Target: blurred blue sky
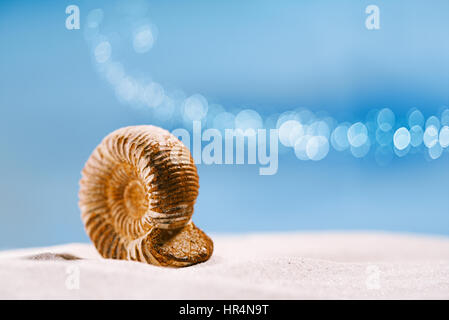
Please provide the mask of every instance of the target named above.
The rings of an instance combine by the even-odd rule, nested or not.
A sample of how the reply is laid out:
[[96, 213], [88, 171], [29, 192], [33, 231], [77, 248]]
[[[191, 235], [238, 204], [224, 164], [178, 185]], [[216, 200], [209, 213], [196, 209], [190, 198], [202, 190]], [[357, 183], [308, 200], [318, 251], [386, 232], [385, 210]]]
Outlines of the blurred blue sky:
[[[304, 107], [314, 111], [325, 110], [339, 121], [359, 121], [372, 108], [390, 107], [396, 114], [403, 115], [412, 107], [418, 107], [428, 117], [449, 104], [449, 1], [330, 1], [150, 1], [147, 14], [158, 30], [158, 38], [152, 50], [138, 56], [124, 39], [115, 54], [134, 75], [149, 75], [166, 87], [182, 89], [189, 94], [200, 92], [210, 101], [232, 108], [251, 107], [263, 115]], [[125, 23], [115, 1], [0, 1], [0, 148], [0, 248], [47, 245], [75, 241], [87, 241], [79, 215], [77, 192], [81, 169], [92, 151], [104, 136], [119, 127], [136, 124], [160, 124], [146, 110], [137, 110], [121, 104], [110, 87], [96, 72], [91, 52], [83, 36], [84, 20], [91, 9], [102, 8], [105, 14], [105, 32], [114, 35]], [[439, 160], [428, 162], [421, 153], [394, 160], [386, 167], [380, 167], [369, 157], [357, 160], [348, 154], [331, 152], [325, 160], [318, 162], [300, 161], [290, 152], [281, 156], [278, 173], [273, 176], [258, 176], [258, 166], [199, 166], [201, 188], [193, 221], [209, 232], [227, 232], [350, 229], [388, 230], [449, 235], [449, 155], [447, 151]], [[370, 31], [365, 28], [365, 6], [377, 3], [381, 13], [381, 30]], [[71, 4], [79, 5], [81, 13], [81, 30], [67, 30], [65, 8]]]

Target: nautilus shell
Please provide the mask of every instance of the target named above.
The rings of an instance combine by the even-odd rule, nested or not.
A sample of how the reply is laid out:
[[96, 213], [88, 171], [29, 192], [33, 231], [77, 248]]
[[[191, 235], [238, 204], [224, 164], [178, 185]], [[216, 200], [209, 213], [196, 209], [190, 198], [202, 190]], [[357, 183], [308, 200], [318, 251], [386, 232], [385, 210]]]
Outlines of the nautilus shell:
[[182, 267], [206, 261], [213, 253], [213, 241], [191, 221], [199, 186], [199, 180], [196, 167], [188, 149], [177, 138], [167, 131], [158, 127], [146, 125], [121, 128], [107, 135], [93, 152], [83, 168], [80, 182], [79, 203], [82, 218], [86, 231], [99, 253], [106, 258], [132, 260], [163, 266]]

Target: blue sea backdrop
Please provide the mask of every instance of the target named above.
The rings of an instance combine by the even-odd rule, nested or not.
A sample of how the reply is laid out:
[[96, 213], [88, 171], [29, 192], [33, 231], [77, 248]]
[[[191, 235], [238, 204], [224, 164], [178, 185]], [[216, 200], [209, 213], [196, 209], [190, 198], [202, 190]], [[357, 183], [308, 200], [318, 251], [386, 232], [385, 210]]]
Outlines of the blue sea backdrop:
[[[382, 1], [378, 0], [300, 1], [238, 0], [218, 1], [195, 0], [189, 1], [108, 1], [104, 0], [14, 1], [2, 0], [0, 7], [0, 249], [88, 241], [80, 217], [78, 194], [80, 173], [91, 152], [108, 133], [120, 127], [139, 124], [154, 124], [172, 130], [185, 124], [154, 110], [122, 101], [99, 65], [106, 49], [107, 58], [115, 59], [136, 79], [152, 79], [171, 92], [181, 92], [187, 96], [200, 93], [210, 104], [218, 104], [231, 113], [246, 109], [255, 110], [264, 121], [271, 116], [300, 108], [329, 115], [339, 123], [365, 121], [373, 110], [387, 108], [396, 114], [397, 125], [416, 107], [427, 119], [432, 116], [440, 117], [449, 104], [449, 0]], [[388, 161], [379, 161], [374, 148], [361, 158], [331, 149], [321, 161], [299, 160], [291, 148], [280, 148], [278, 173], [268, 176], [259, 175], [259, 165], [198, 165], [200, 190], [193, 219], [198, 226], [208, 232], [225, 233], [333, 230], [376, 230], [449, 235], [449, 147], [434, 159], [426, 154], [426, 147], [401, 157], [394, 155]], [[151, 51], [133, 42], [132, 29], [136, 21], [145, 21], [151, 28]], [[368, 14], [364, 11], [368, 5], [377, 5], [380, 11], [380, 30], [368, 30], [365, 25]], [[80, 29], [68, 30], [66, 7], [75, 4], [80, 12]], [[91, 45], [98, 35], [90, 32], [98, 26], [110, 45], [102, 49]]]

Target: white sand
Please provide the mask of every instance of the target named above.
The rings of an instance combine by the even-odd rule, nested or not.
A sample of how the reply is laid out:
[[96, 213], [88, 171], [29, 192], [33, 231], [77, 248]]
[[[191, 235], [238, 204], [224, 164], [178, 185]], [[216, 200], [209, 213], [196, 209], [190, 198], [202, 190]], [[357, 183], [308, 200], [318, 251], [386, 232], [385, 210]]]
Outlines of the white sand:
[[[91, 244], [70, 244], [46, 248], [37, 248], [0, 252], [0, 298], [5, 299], [174, 299], [398, 299], [449, 299], [449, 238], [383, 233], [306, 233], [260, 234], [236, 236], [213, 236], [215, 247], [214, 256], [206, 263], [182, 269], [168, 269], [135, 262], [109, 260], [101, 259]], [[55, 255], [48, 255], [46, 260], [34, 260], [23, 258], [46, 252], [71, 254], [83, 259], [76, 260], [55, 259]], [[75, 278], [79, 271], [79, 289]]]

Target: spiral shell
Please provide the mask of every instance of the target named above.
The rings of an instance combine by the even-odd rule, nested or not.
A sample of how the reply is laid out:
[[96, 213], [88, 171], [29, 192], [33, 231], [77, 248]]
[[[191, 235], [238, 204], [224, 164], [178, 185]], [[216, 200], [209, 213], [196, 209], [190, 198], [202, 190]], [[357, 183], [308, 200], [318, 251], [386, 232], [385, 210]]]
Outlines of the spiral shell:
[[175, 136], [163, 129], [148, 125], [121, 128], [107, 135], [93, 152], [83, 168], [80, 182], [79, 201], [81, 216], [87, 233], [100, 254], [106, 258], [131, 260], [164, 266], [180, 267], [187, 266], [208, 260], [213, 250], [213, 242], [205, 233], [195, 226], [191, 220], [199, 188], [197, 170], [189, 151]]

